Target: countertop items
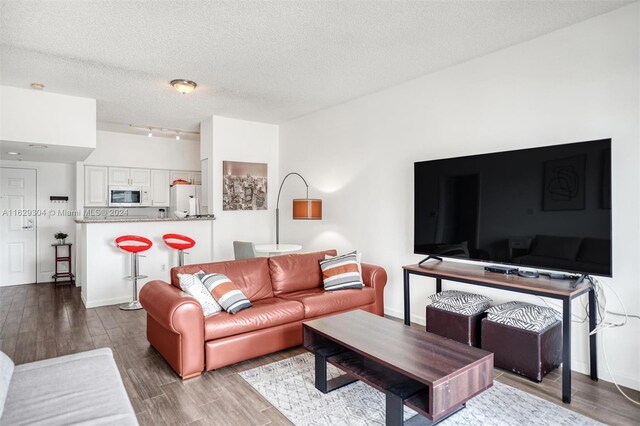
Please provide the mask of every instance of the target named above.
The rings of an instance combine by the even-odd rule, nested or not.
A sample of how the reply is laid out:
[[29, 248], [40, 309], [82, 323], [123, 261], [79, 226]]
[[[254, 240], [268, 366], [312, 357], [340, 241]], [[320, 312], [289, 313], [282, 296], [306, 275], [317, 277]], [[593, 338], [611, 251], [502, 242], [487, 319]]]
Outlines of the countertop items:
[[126, 217], [128, 216], [110, 217], [80, 218], [75, 219], [75, 223], [85, 224], [90, 223], [110, 223], [133, 222], [154, 222], [177, 221], [192, 221], [215, 220], [215, 215], [202, 215], [195, 217], [178, 218], [172, 217], [163, 218], [151, 217]]

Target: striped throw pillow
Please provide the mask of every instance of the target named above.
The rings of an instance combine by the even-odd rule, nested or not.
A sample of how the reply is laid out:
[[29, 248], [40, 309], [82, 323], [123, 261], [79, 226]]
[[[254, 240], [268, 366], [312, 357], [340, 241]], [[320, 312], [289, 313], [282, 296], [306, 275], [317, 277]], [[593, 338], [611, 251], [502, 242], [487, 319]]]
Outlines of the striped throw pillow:
[[199, 274], [199, 277], [206, 288], [225, 311], [234, 314], [244, 309], [251, 307], [251, 303], [239, 288], [225, 275], [216, 273], [212, 273], [208, 274]]
[[[354, 251], [346, 254], [355, 254], [356, 256], [356, 260], [358, 265], [358, 269], [361, 275], [362, 275], [362, 271], [361, 264], [362, 253], [358, 251]], [[325, 255], [325, 260], [332, 259], [336, 257], [338, 256], [333, 256], [326, 254]]]
[[216, 301], [202, 283], [197, 274], [178, 274], [178, 277], [181, 289], [186, 293], [195, 298], [201, 305], [203, 309], [204, 316], [219, 312], [223, 309], [221, 307]]
[[330, 291], [346, 289], [362, 289], [364, 285], [360, 271], [356, 252], [347, 254], [320, 261], [320, 267], [322, 271], [324, 288], [326, 291]]

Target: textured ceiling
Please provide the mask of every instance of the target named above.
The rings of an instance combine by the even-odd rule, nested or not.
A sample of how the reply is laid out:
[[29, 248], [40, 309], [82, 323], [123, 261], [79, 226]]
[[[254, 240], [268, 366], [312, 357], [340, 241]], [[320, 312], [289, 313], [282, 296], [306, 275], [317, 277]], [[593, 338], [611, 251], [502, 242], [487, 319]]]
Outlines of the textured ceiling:
[[[31, 82], [44, 82], [47, 91], [97, 99], [98, 121], [196, 129], [200, 121], [213, 114], [244, 119], [276, 123], [334, 105], [527, 40], [622, 6], [631, 1], [383, 1], [127, 1], [18, 1], [0, 0], [0, 84], [27, 88]], [[192, 79], [200, 85], [192, 95], [180, 95], [169, 86], [168, 81], [175, 78]]]

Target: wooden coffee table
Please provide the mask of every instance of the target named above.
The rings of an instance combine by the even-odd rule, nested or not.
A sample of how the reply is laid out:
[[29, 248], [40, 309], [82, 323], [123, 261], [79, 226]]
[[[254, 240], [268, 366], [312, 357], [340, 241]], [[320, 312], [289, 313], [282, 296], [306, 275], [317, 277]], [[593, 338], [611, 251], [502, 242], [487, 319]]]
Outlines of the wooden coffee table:
[[[360, 380], [386, 394], [386, 425], [403, 425], [403, 405], [407, 405], [432, 422], [437, 423], [464, 407], [465, 402], [493, 385], [493, 354], [431, 333], [408, 327], [400, 323], [360, 310], [304, 322], [304, 347], [315, 354], [315, 387], [325, 393], [355, 381]], [[327, 362], [348, 373], [331, 380], [327, 380]]]

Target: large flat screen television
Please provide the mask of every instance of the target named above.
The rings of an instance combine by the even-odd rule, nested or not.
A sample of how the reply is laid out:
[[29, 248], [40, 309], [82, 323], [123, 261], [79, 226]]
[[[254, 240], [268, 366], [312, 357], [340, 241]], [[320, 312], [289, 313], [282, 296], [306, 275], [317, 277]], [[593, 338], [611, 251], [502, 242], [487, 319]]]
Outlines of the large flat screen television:
[[419, 162], [415, 162], [414, 253], [443, 258], [456, 258], [511, 265], [519, 267], [604, 276], [612, 276], [611, 242], [612, 238], [611, 183], [611, 139], [536, 148]]

